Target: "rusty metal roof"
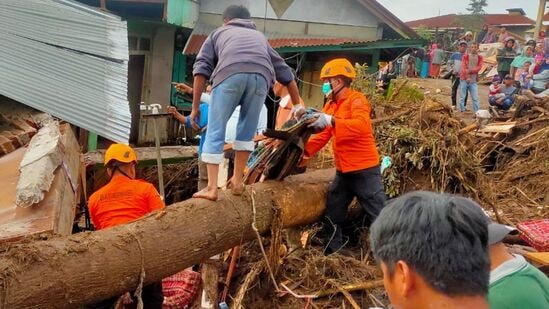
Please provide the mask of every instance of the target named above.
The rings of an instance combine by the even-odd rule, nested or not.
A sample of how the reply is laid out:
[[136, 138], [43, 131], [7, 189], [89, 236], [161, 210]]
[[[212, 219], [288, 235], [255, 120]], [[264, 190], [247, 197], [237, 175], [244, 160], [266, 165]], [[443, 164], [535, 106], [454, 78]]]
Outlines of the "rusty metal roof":
[[[465, 27], [468, 20], [466, 19], [467, 15], [448, 14], [445, 15], [405, 22], [409, 27], [416, 28], [423, 25], [429, 28], [446, 28]], [[499, 14], [486, 14], [481, 16], [485, 24], [492, 26], [509, 25], [522, 25], [533, 26], [536, 22], [525, 16], [521, 15]]]

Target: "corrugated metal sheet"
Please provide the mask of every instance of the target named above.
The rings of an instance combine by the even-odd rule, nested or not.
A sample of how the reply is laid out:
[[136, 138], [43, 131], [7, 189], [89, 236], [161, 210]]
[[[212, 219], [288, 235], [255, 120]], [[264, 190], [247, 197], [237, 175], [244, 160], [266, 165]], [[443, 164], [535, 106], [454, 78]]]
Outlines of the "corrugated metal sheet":
[[[337, 45], [353, 43], [365, 43], [365, 41], [360, 39], [328, 37], [317, 37], [283, 33], [267, 32], [266, 35], [271, 46], [276, 49], [286, 47], [299, 47], [318, 46]], [[201, 24], [197, 24], [185, 46], [183, 53], [187, 55], [194, 55], [198, 53], [208, 34], [213, 31], [216, 27]]]
[[127, 65], [128, 55], [126, 22], [114, 15], [104, 13], [72, 1], [64, 0], [2, 0], [0, 4], [0, 68], [0, 94], [8, 97], [115, 141], [128, 142], [131, 123], [131, 117], [127, 97]]

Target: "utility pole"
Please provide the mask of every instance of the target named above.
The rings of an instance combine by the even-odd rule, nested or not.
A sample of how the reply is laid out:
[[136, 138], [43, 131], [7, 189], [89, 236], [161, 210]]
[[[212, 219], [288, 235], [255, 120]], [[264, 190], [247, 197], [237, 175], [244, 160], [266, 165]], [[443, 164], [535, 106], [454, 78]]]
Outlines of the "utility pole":
[[546, 4], [547, 0], [539, 0], [539, 4], [538, 13], [537, 17], [535, 30], [534, 37], [536, 39], [538, 39], [540, 33], [543, 20], [543, 18], [545, 11]]

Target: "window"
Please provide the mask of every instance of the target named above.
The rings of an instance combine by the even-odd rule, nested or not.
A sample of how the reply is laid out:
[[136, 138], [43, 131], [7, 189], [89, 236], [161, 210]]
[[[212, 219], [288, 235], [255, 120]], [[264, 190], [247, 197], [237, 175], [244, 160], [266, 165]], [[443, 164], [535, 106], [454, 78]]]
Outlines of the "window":
[[128, 38], [128, 42], [129, 50], [132, 51], [137, 52], [135, 51], [147, 52], [151, 50], [151, 42], [150, 38], [134, 36], [130, 35]]

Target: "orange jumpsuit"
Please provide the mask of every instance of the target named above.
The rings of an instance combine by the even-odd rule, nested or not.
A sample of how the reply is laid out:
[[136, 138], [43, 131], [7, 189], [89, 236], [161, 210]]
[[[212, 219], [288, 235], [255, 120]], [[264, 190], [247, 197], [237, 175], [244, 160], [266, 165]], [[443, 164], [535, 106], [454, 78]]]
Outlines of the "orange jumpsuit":
[[[323, 221], [323, 228], [320, 235], [327, 242], [325, 250], [328, 253], [336, 252], [346, 244], [343, 240], [344, 235], [342, 229], [352, 226], [358, 227], [369, 226], [375, 219], [383, 207], [386, 197], [381, 179], [380, 166], [380, 159], [375, 142], [370, 116], [371, 108], [368, 101], [362, 93], [349, 89], [345, 95], [336, 102], [330, 101], [323, 108], [324, 113], [331, 115], [335, 118], [335, 127], [328, 127], [310, 139], [305, 148], [305, 155], [311, 157], [328, 143], [330, 139], [334, 137], [333, 147], [336, 167], [336, 176], [329, 189]], [[366, 214], [358, 223], [346, 222], [347, 216], [347, 208], [355, 197]], [[349, 237], [356, 237], [354, 230]]]
[[[90, 196], [88, 204], [91, 219], [97, 230], [103, 229], [127, 223], [138, 219], [154, 211], [165, 207], [158, 192], [152, 184], [141, 180], [134, 180], [122, 175], [114, 175], [108, 184], [98, 190]], [[143, 287], [142, 294], [142, 298], [145, 308], [158, 309], [162, 308], [163, 299], [162, 286], [161, 282], [155, 282]], [[84, 307], [93, 309], [104, 308], [112, 308], [118, 299], [118, 296]], [[134, 303], [138, 300], [133, 299]]]
[[153, 185], [147, 182], [140, 180], [134, 180], [122, 175], [115, 175], [108, 184], [98, 190], [90, 196], [88, 205], [91, 219], [97, 230], [130, 222], [140, 218], [155, 210], [162, 209], [164, 206], [159, 194]]

